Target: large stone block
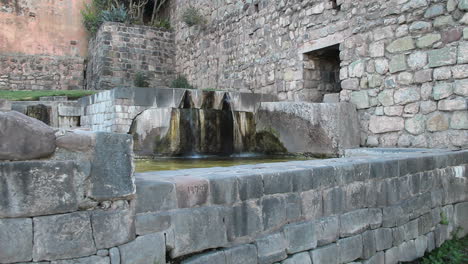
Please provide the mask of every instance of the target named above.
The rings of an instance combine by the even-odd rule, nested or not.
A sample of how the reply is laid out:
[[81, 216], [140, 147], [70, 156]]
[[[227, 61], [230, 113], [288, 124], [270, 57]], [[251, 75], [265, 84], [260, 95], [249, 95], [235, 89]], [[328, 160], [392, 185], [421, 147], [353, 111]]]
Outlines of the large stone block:
[[329, 244], [337, 240], [339, 236], [339, 229], [340, 227], [339, 222], [339, 218], [336, 216], [331, 216], [333, 217], [329, 217], [318, 219], [320, 220], [315, 221], [315, 227], [317, 240], [317, 244], [320, 246], [324, 245]]
[[447, 48], [435, 49], [428, 52], [429, 66], [430, 67], [438, 67], [448, 65], [452, 65], [456, 63], [457, 59], [457, 49], [454, 47], [445, 47]]
[[188, 209], [175, 211], [171, 216], [175, 235], [174, 249], [170, 253], [173, 258], [181, 256], [211, 248], [217, 248], [226, 244], [227, 242], [227, 235], [226, 226], [223, 220], [228, 214], [225, 209], [217, 207], [203, 207], [205, 208]]
[[166, 212], [162, 212], [158, 213], [141, 213], [136, 215], [135, 223], [136, 235], [144, 235], [152, 233], [161, 232], [167, 230], [171, 227], [171, 220], [170, 213]]
[[282, 264], [312, 264], [310, 256], [311, 255], [307, 252], [303, 252], [305, 253], [300, 253], [292, 255], [292, 256], [285, 260], [280, 263]]
[[0, 217], [16, 217], [55, 214], [74, 211], [78, 209], [79, 197], [83, 196], [82, 186], [84, 181], [84, 175], [77, 171], [76, 163], [69, 161], [34, 161], [32, 162], [14, 162], [0, 163], [0, 190], [4, 190], [0, 194]]
[[191, 257], [187, 259], [182, 261], [181, 264], [227, 264], [226, 260], [225, 253], [224, 251], [215, 251], [213, 252], [205, 253]]
[[380, 251], [388, 249], [392, 247], [393, 241], [392, 229], [390, 228], [379, 228], [381, 229], [376, 229], [373, 233], [375, 238], [376, 248], [377, 251]]
[[395, 40], [388, 45], [387, 47], [387, 51], [394, 53], [404, 51], [411, 50], [415, 48], [414, 42], [412, 38], [413, 37], [408, 36], [406, 37], [400, 38]]
[[337, 243], [337, 244], [339, 251], [339, 255], [340, 263], [347, 263], [357, 259], [361, 257], [363, 252], [363, 244], [361, 235], [356, 235], [356, 236], [340, 239]]
[[77, 258], [91, 255], [96, 253], [96, 249], [93, 238], [90, 217], [88, 212], [78, 212], [69, 214], [37, 217], [33, 219], [34, 231], [34, 238], [33, 257], [34, 261], [47, 260], [51, 260]]
[[165, 239], [163, 233], [155, 233], [147, 235], [138, 237], [133, 241], [127, 244], [119, 246], [121, 264], [154, 264], [152, 263], [165, 264], [166, 262], [166, 252]]
[[318, 248], [310, 252], [312, 263], [319, 263], [336, 264], [340, 263], [339, 260], [339, 247], [335, 243], [330, 245]]
[[257, 234], [263, 231], [262, 216], [262, 211], [259, 205], [258, 201], [248, 201], [238, 205], [234, 206], [232, 209], [232, 215], [227, 222], [228, 226], [227, 227], [228, 238], [230, 241], [234, 240], [239, 237], [249, 236], [253, 237]]
[[361, 234], [362, 238], [362, 258], [364, 259], [368, 259], [372, 257], [376, 252], [376, 247], [375, 234], [374, 236], [375, 231], [373, 230], [370, 230], [366, 231]]
[[278, 227], [284, 224], [287, 220], [286, 199], [282, 196], [267, 196], [262, 199], [262, 204], [263, 222], [265, 230]]
[[[348, 103], [330, 104], [296, 103], [281, 102], [279, 103], [262, 103], [260, 108], [257, 113], [257, 130], [268, 130], [273, 129], [279, 133], [279, 138], [288, 151], [293, 152], [335, 155], [346, 148], [352, 148], [359, 145], [359, 141], [358, 129], [357, 114], [354, 106]], [[305, 139], [303, 135], [307, 135]]]
[[316, 219], [321, 218], [323, 214], [322, 197], [322, 191], [316, 190], [312, 190], [301, 193], [301, 208], [302, 213], [306, 219]]
[[209, 181], [206, 179], [200, 177], [190, 176], [184, 177], [177, 177], [172, 181], [175, 183], [176, 191], [177, 203], [179, 208], [189, 208], [202, 205], [209, 202]]
[[371, 226], [375, 228], [379, 226], [379, 222], [382, 223], [382, 214], [378, 208], [377, 210], [371, 209], [361, 209], [340, 215], [340, 237], [346, 237], [351, 236], [362, 232]]
[[266, 173], [262, 174], [264, 186], [264, 192], [267, 196], [269, 194], [284, 193], [288, 193], [292, 192], [292, 181], [294, 173], [291, 173], [291, 174], [287, 171], [283, 172], [276, 172]]
[[135, 238], [135, 233], [134, 210], [127, 205], [127, 208], [122, 209], [103, 211], [105, 210], [96, 210], [91, 213], [91, 221], [93, 229], [93, 234], [96, 246], [99, 249], [111, 248], [128, 242]]
[[258, 252], [258, 264], [264, 264], [273, 263], [277, 261], [281, 261], [287, 257], [286, 251], [287, 243], [284, 237], [281, 233], [276, 233], [256, 240], [255, 244], [256, 244]]
[[0, 160], [24, 160], [45, 158], [53, 154], [56, 146], [55, 139], [55, 133], [53, 129], [40, 121], [15, 111], [4, 112], [0, 111], [0, 142], [3, 142], [0, 146]]
[[325, 216], [341, 214], [344, 210], [346, 205], [345, 198], [345, 194], [342, 188], [340, 187], [337, 187], [329, 189], [323, 191], [323, 215]]
[[0, 263], [10, 263], [24, 261], [28, 261], [32, 260], [33, 240], [33, 230], [32, 219], [28, 218], [22, 219], [0, 219]]
[[155, 176], [151, 177], [151, 175], [143, 176], [137, 175], [136, 180], [136, 194], [137, 192], [136, 211], [138, 213], [153, 212], [157, 212], [163, 210], [168, 210], [177, 208], [177, 200], [176, 195], [175, 184], [167, 181], [160, 180]]
[[243, 245], [234, 247], [224, 250], [225, 255], [226, 259], [226, 264], [257, 264], [257, 249], [255, 245], [247, 244], [248, 245]]
[[468, 202], [465, 202], [457, 204], [454, 207], [454, 224], [456, 227], [460, 227], [462, 228], [461, 232], [458, 236], [465, 236], [468, 232]]
[[317, 245], [317, 240], [315, 230], [315, 224], [312, 222], [305, 222], [303, 223], [286, 225], [283, 230], [286, 241], [288, 242], [287, 251], [288, 254], [292, 254], [303, 251], [309, 250], [315, 248]]
[[237, 176], [237, 182], [239, 194], [239, 197], [242, 201], [255, 198], [259, 198], [262, 197], [263, 193], [263, 183], [262, 176], [261, 174], [251, 173], [247, 173], [249, 174], [241, 175]]
[[372, 115], [370, 121], [369, 126], [369, 130], [374, 133], [378, 134], [380, 133], [384, 133], [396, 131], [400, 131], [404, 129], [404, 119], [400, 117], [394, 117], [378, 116]]
[[134, 171], [133, 160], [132, 139], [130, 135], [99, 132], [96, 136], [96, 143], [92, 163], [90, 180], [91, 184], [89, 196], [97, 200], [106, 200], [120, 198], [127, 198], [135, 195], [135, 189], [133, 171]]

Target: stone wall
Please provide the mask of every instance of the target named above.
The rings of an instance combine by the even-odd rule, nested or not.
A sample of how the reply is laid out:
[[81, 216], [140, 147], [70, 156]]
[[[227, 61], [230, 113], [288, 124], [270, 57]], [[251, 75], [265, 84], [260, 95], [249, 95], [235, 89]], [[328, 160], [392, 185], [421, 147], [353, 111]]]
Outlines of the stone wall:
[[174, 78], [174, 58], [175, 50], [173, 36], [171, 31], [145, 26], [129, 26], [119, 23], [111, 23], [107, 22], [102, 26], [94, 38], [90, 41], [89, 58], [87, 69], [87, 89], [94, 90], [106, 90], [115, 88], [121, 86], [133, 86], [134, 82], [135, 74], [139, 72], [148, 76], [149, 87], [168, 87]]
[[[227, 168], [196, 169], [176, 171], [137, 173], [136, 178], [137, 191], [136, 220], [136, 239], [132, 248], [140, 248], [140, 257], [145, 257], [149, 262], [136, 262], [137, 257], [122, 247], [120, 252], [123, 263], [148, 263], [152, 260], [168, 259], [168, 263], [199, 264], [203, 263], [230, 264], [312, 263], [317, 264], [350, 263], [364, 263], [387, 264], [411, 261], [440, 246], [444, 241], [453, 237], [453, 232], [459, 227], [463, 228], [459, 235], [468, 235], [468, 151], [451, 152], [392, 150], [386, 150], [378, 155], [270, 164], [247, 165]], [[143, 242], [165, 237], [165, 242], [154, 246]]]
[[0, 54], [0, 90], [75, 90], [84, 88], [84, 70], [85, 68], [84, 59], [80, 57], [65, 57], [42, 55], [29, 55], [7, 54]]
[[55, 101], [14, 101], [10, 102], [12, 111], [13, 110], [35, 118], [54, 128], [61, 128], [66, 129], [80, 127], [80, 121], [83, 114], [83, 106], [76, 101], [67, 101], [65, 97], [65, 100]]
[[[358, 107], [362, 132], [361, 146], [464, 148], [468, 147], [467, 74], [467, 46], [468, 2], [464, 0], [435, 1], [431, 0], [352, 1], [348, 0], [328, 1], [319, 0], [296, 1], [188, 1], [178, 0], [172, 7], [172, 24], [175, 28], [176, 54], [176, 70], [188, 76], [191, 82], [198, 86], [276, 94], [283, 100], [315, 101], [317, 93], [304, 82], [310, 79], [303, 71], [311, 69], [309, 54], [323, 48], [339, 45], [341, 65], [340, 75], [341, 85], [341, 101], [352, 102]], [[189, 4], [200, 10], [207, 22], [204, 26], [187, 27], [180, 17]]]
[[119, 256], [117, 247], [135, 239], [134, 210], [135, 189], [133, 171], [132, 139], [129, 135], [75, 131], [61, 131], [54, 135], [55, 130], [38, 121], [13, 111], [0, 112], [1, 135], [0, 141], [13, 144], [3, 144], [0, 148], [0, 241], [0, 263], [32, 263], [63, 264], [80, 263], [107, 264], [114, 263]]

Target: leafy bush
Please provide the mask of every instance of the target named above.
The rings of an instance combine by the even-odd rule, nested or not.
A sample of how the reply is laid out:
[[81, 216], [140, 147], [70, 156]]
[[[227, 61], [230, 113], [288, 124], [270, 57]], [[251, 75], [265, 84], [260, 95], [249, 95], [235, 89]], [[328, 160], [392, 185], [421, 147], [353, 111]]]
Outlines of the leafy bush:
[[173, 80], [171, 84], [171, 88], [181, 88], [192, 89], [196, 89], [191, 85], [190, 84], [185, 76], [180, 75], [175, 79]]
[[103, 22], [119, 22], [124, 23], [128, 21], [128, 13], [125, 7], [123, 6], [118, 7], [112, 6], [110, 10], [106, 10], [102, 11], [101, 16], [102, 23]]
[[464, 237], [466, 238], [458, 239], [457, 238], [444, 242], [442, 246], [427, 254], [423, 259], [415, 263], [428, 264], [461, 264], [468, 263], [468, 237]]
[[166, 19], [162, 19], [160, 20], [155, 20], [153, 24], [154, 27], [162, 28], [170, 30], [171, 28], [170, 21]]
[[137, 72], [134, 77], [134, 85], [137, 87], [149, 87], [149, 79], [147, 75], [145, 73], [141, 72]]
[[185, 9], [182, 15], [182, 19], [184, 23], [185, 23], [190, 27], [196, 25], [200, 25], [205, 23], [205, 21], [203, 17], [200, 13], [199, 10], [192, 6], [189, 6], [189, 7]]
[[84, 8], [81, 12], [83, 20], [83, 23], [88, 32], [92, 34], [93, 35], [97, 32], [99, 28], [102, 23], [101, 16], [101, 11], [93, 4], [94, 2], [90, 4], [86, 4]]

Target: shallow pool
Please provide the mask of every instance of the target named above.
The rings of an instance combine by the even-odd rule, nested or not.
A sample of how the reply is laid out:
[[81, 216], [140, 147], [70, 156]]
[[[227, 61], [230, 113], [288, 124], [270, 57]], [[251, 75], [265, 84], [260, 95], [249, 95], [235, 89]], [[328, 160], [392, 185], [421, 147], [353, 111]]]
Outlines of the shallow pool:
[[135, 161], [136, 165], [136, 172], [160, 171], [169, 170], [189, 169], [194, 168], [226, 167], [231, 166], [264, 163], [269, 163], [290, 161], [297, 160], [307, 160], [314, 159], [301, 156], [269, 156], [247, 155], [236, 155], [234, 156], [198, 156], [175, 158], [159, 158], [151, 160], [147, 159], [138, 159]]

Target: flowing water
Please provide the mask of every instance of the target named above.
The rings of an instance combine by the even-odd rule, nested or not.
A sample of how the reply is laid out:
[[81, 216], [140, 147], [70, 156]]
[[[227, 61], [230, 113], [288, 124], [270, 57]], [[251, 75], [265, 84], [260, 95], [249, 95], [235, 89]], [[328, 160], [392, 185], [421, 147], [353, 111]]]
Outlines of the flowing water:
[[146, 159], [135, 161], [136, 165], [136, 172], [160, 171], [199, 168], [222, 167], [241, 165], [264, 163], [283, 162], [297, 160], [304, 160], [313, 159], [300, 156], [270, 156], [248, 155], [234, 155], [232, 156], [198, 156], [175, 158], [162, 158], [150, 160]]

